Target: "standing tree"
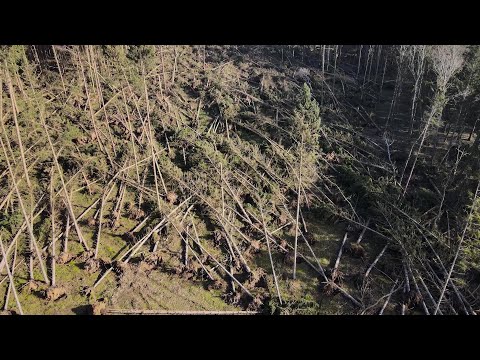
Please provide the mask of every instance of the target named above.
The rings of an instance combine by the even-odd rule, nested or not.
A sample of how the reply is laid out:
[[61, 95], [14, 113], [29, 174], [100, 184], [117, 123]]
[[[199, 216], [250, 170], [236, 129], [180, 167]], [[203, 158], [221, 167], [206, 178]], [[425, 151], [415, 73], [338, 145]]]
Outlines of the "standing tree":
[[[449, 82], [453, 76], [462, 68], [464, 61], [465, 46], [449, 45], [433, 45], [428, 50], [428, 56], [432, 64], [432, 68], [436, 78], [436, 85], [431, 106], [425, 115], [425, 123], [419, 138], [420, 142], [414, 156], [413, 161], [402, 195], [404, 197], [407, 190], [420, 154], [430, 129], [432, 125], [438, 125], [441, 119], [443, 111], [448, 101], [447, 93]], [[407, 167], [416, 142], [414, 142], [405, 166], [404, 171]]]
[[427, 46], [425, 45], [413, 45], [408, 47], [407, 55], [408, 57], [408, 67], [414, 78], [414, 89], [413, 93], [411, 110], [410, 119], [410, 136], [413, 132], [414, 125], [417, 108], [418, 100], [420, 96], [423, 77], [425, 69], [426, 52]]

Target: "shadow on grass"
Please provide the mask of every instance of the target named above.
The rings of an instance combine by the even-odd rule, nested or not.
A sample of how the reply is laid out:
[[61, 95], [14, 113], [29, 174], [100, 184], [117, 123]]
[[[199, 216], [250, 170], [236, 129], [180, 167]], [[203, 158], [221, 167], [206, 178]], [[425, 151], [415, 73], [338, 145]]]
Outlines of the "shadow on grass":
[[72, 308], [72, 312], [76, 315], [90, 315], [90, 308], [92, 308], [88, 305], [81, 305], [74, 308]]

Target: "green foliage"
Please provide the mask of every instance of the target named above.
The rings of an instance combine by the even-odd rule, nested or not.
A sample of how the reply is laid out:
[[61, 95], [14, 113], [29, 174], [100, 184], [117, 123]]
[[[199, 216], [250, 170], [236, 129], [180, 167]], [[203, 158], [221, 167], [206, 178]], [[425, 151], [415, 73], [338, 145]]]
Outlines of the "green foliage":
[[[125, 47], [127, 47], [127, 52], [126, 54], [127, 58], [134, 62], [138, 63], [141, 60], [145, 61], [147, 59], [155, 56], [155, 47], [151, 45], [130, 45]], [[122, 48], [121, 53], [124, 53], [123, 47], [120, 48]], [[119, 50], [116, 51], [119, 52]]]
[[6, 236], [11, 235], [19, 228], [23, 221], [23, 216], [20, 210], [19, 209], [12, 213], [0, 213], [0, 228], [2, 232], [6, 232], [2, 235]]
[[317, 149], [319, 145], [318, 142], [321, 125], [320, 108], [316, 100], [312, 97], [310, 88], [305, 82], [301, 92], [297, 101], [297, 106], [294, 112], [294, 117], [290, 124], [292, 133], [298, 143], [301, 141], [302, 135], [305, 148], [310, 151]]
[[80, 139], [80, 138], [84, 136], [84, 133], [82, 129], [71, 122], [67, 120], [66, 129], [62, 136], [65, 142], [65, 143], [69, 144]]
[[126, 46], [120, 45], [102, 45], [101, 48], [105, 57], [105, 58], [125, 64], [127, 59], [127, 55]]
[[219, 108], [221, 114], [224, 119], [229, 120], [235, 118], [239, 111], [239, 105], [226, 93], [220, 88], [217, 88], [214, 93], [214, 97]]
[[480, 268], [480, 199], [477, 199], [473, 205], [472, 216], [470, 224], [468, 228], [465, 240], [464, 245], [461, 250], [461, 254], [459, 263], [460, 267], [464, 272], [470, 269], [474, 269], [479, 270]]
[[24, 45], [14, 45], [10, 46], [2, 45], [0, 48], [0, 68], [2, 68], [5, 64], [7, 69], [10, 73], [14, 73], [19, 71], [22, 67], [24, 65], [25, 53]]
[[376, 200], [378, 199], [378, 195], [383, 193], [381, 188], [378, 188], [379, 182], [374, 183], [373, 179], [370, 177], [359, 173], [348, 164], [342, 164], [336, 167], [337, 171], [336, 179], [338, 184], [345, 192], [347, 197], [351, 196], [356, 198], [359, 203], [365, 210], [373, 208], [376, 206]]
[[423, 187], [419, 187], [415, 192], [414, 201], [416, 206], [421, 210], [426, 211], [437, 205], [438, 201], [438, 199], [434, 192], [431, 190]]
[[36, 229], [36, 233], [37, 240], [41, 242], [45, 242], [47, 239], [51, 238], [51, 216], [50, 218], [49, 216], [44, 219]]

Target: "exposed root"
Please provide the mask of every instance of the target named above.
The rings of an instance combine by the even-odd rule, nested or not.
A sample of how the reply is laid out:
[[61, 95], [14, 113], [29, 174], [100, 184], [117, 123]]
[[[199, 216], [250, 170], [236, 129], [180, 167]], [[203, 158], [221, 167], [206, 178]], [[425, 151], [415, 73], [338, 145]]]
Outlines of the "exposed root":
[[[283, 253], [287, 253], [288, 251], [288, 243], [284, 240], [282, 239], [279, 244], [281, 248], [280, 251]], [[284, 249], [286, 250], [283, 250]]]
[[84, 269], [90, 274], [94, 273], [105, 268], [105, 263], [107, 262], [102, 259], [90, 258], [85, 261], [84, 265]]
[[209, 281], [207, 284], [207, 290], [220, 290], [225, 291], [227, 287], [227, 284], [223, 281], [216, 279], [213, 281]]
[[337, 269], [333, 270], [330, 270], [330, 277], [335, 283], [340, 284], [343, 282], [345, 275], [344, 273]]
[[351, 243], [347, 248], [346, 250], [348, 251], [345, 251], [353, 256], [353, 257], [363, 259], [366, 257], [366, 251], [364, 247], [360, 244], [355, 243]]
[[251, 249], [251, 253], [255, 254], [259, 252], [261, 247], [261, 245], [260, 241], [256, 240], [252, 240], [254, 241], [251, 241], [249, 249]]
[[87, 220], [87, 225], [90, 227], [95, 227], [97, 222], [96, 221], [93, 216], [91, 218], [90, 216]]
[[0, 316], [5, 315], [5, 316], [10, 315], [17, 315], [17, 313], [15, 311], [11, 310], [0, 310]]
[[138, 209], [138, 207], [133, 213], [134, 218], [137, 220], [145, 217], [145, 213], [142, 209]]
[[251, 288], [263, 288], [268, 289], [268, 285], [265, 271], [262, 269], [258, 269], [254, 271], [252, 271], [252, 272], [247, 279], [245, 286], [250, 289]]
[[26, 287], [30, 292], [38, 290], [39, 286], [39, 284], [34, 280], [29, 280], [26, 285]]
[[67, 253], [63, 252], [61, 253], [60, 253], [57, 259], [57, 263], [60, 264], [65, 264], [69, 262], [73, 257], [73, 256]]
[[281, 226], [285, 225], [288, 221], [289, 219], [288, 215], [285, 212], [281, 212], [280, 217], [279, 215], [277, 224], [280, 226]]
[[117, 276], [123, 276], [126, 272], [131, 271], [131, 266], [129, 263], [125, 263], [122, 261], [115, 261], [112, 263], [113, 269], [113, 270]]
[[64, 287], [58, 286], [54, 286], [47, 288], [45, 291], [45, 299], [48, 301], [55, 301], [66, 295], [66, 290]]
[[406, 296], [406, 300], [405, 302], [407, 306], [407, 307], [411, 309], [420, 304], [423, 299], [422, 295], [418, 292], [417, 291], [412, 289]]
[[85, 262], [89, 259], [93, 257], [94, 255], [94, 250], [88, 250], [90, 251], [85, 251], [79, 255], [75, 258], [76, 261]]
[[91, 315], [104, 315], [106, 312], [106, 302], [102, 299], [101, 300], [94, 302], [91, 306], [91, 310], [90, 308]]
[[169, 202], [171, 204], [175, 204], [177, 200], [178, 197], [176, 193], [172, 191], [169, 191], [167, 194], [166, 199], [167, 197], [167, 202]]
[[334, 281], [330, 280], [327, 282], [320, 283], [322, 284], [322, 290], [327, 296], [331, 296], [337, 293], [338, 291], [337, 287], [335, 285]]
[[270, 298], [268, 294], [268, 293], [257, 294], [252, 300], [252, 297], [246, 308], [247, 311], [261, 311]]

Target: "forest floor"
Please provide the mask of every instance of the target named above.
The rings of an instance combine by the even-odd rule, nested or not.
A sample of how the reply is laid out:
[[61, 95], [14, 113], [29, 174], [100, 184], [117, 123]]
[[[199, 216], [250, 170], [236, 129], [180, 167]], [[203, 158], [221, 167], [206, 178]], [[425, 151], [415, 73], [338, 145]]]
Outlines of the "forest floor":
[[[229, 298], [230, 287], [238, 287], [217, 266], [207, 265], [209, 271], [224, 279], [214, 286], [210, 280], [188, 271], [182, 262], [183, 240], [171, 231], [157, 241], [158, 247], [154, 253], [145, 249], [120, 270], [111, 271], [98, 286], [93, 288], [107, 268], [126, 253], [131, 245], [124, 235], [133, 230], [142, 218], [132, 219], [128, 211], [124, 211], [115, 227], [104, 226], [101, 232], [98, 260], [93, 261], [91, 254], [85, 253], [74, 230], [70, 230], [69, 259], [56, 265], [57, 285], [64, 288], [66, 294], [53, 301], [45, 300], [46, 284], [38, 282], [34, 284], [28, 283], [28, 268], [19, 264], [16, 273], [19, 291], [19, 299], [25, 314], [89, 314], [92, 303], [103, 301], [108, 309], [127, 310], [217, 311], [245, 310], [245, 306]], [[339, 264], [336, 282], [343, 290], [363, 304], [373, 304], [363, 309], [363, 313], [376, 313], [382, 306], [395, 281], [387, 275], [401, 262], [401, 256], [393, 251], [387, 251], [366, 279], [365, 273], [385, 245], [386, 241], [368, 230], [363, 236], [361, 254], [355, 252], [353, 243], [359, 238], [362, 228], [350, 226], [336, 218], [330, 220], [316, 208], [307, 206], [303, 211], [305, 233], [311, 240], [312, 255], [308, 246], [300, 239], [298, 243], [298, 251], [305, 259], [298, 258], [297, 277], [292, 280], [292, 253], [272, 252], [272, 259], [278, 280], [278, 289], [284, 303], [304, 301], [317, 304], [319, 314], [358, 314], [359, 310], [339, 290], [328, 294], [322, 286], [323, 278], [305, 260], [312, 264], [318, 262], [327, 271], [332, 268], [338, 256], [346, 232], [348, 237]], [[387, 86], [369, 111], [360, 100], [360, 109], [371, 118], [360, 133], [370, 141], [361, 149], [371, 153], [380, 166], [389, 167], [385, 135], [393, 142], [390, 149], [392, 158], [398, 167], [404, 165], [410, 146], [410, 94], [404, 91], [398, 101], [395, 115], [390, 121], [390, 134], [384, 134], [385, 123], [390, 111], [393, 89]], [[244, 57], [238, 68], [232, 65], [237, 60], [219, 62], [217, 77], [229, 79], [244, 76], [250, 80], [260, 78], [261, 94], [265, 95], [269, 87], [279, 89], [300, 86], [283, 74], [286, 70], [283, 64], [276, 67], [254, 53]], [[266, 281], [255, 290], [266, 290], [270, 298], [277, 298], [277, 293], [269, 253], [265, 247], [247, 258], [252, 271], [264, 274]], [[209, 118], [210, 129], [218, 127], [218, 122], [201, 111], [197, 95], [176, 87], [175, 99], [200, 119]], [[101, 196], [103, 189], [92, 184], [90, 189], [71, 194], [74, 211], [77, 217]], [[98, 223], [94, 218], [95, 210], [91, 210], [79, 223], [82, 233], [89, 246], [94, 247]], [[265, 144], [265, 139], [237, 125], [236, 134], [245, 144]], [[187, 56], [178, 60], [178, 73], [187, 79], [201, 63], [188, 64], [192, 59]], [[214, 236], [205, 226], [198, 229], [198, 234], [212, 253], [219, 256], [226, 255], [212, 245]], [[291, 227], [277, 232], [275, 236], [292, 246], [295, 237]], [[300, 63], [291, 67], [306, 66], [311, 72], [312, 83], [325, 81], [320, 78], [318, 65]], [[278, 117], [279, 111], [266, 106], [263, 113], [254, 108], [254, 114], [258, 119]], [[397, 314], [400, 295], [396, 292], [383, 314]], [[440, 152], [446, 151], [445, 135], [438, 132], [436, 148]], [[114, 214], [115, 198], [105, 201], [104, 214]], [[8, 281], [5, 271], [0, 280], [0, 294], [7, 293]], [[159, 260], [160, 266], [151, 267], [145, 259], [154, 255]], [[229, 269], [240, 282], [246, 282], [245, 274]], [[126, 186], [126, 199], [134, 203], [133, 189]], [[8, 308], [15, 308], [15, 298], [10, 295]], [[42, 275], [36, 265], [34, 278], [41, 279]], [[247, 94], [245, 100], [263, 101]], [[427, 151], [433, 151], [434, 143], [426, 146]], [[232, 89], [243, 94], [242, 88], [236, 89], [233, 83]], [[118, 186], [114, 185], [113, 192], [120, 193]], [[35, 225], [39, 227], [44, 219], [40, 219]], [[273, 104], [282, 106], [283, 99]], [[338, 81], [336, 91], [342, 91]], [[345, 85], [349, 80], [348, 76], [344, 76]], [[396, 168], [396, 175], [403, 169]], [[18, 263], [24, 260], [19, 255]], [[463, 134], [464, 140], [469, 134]]]
[[[180, 266], [175, 252], [167, 247], [160, 247], [158, 252], [167, 266], [153, 270], [143, 267], [139, 264], [132, 264], [120, 277], [112, 271], [100, 285], [90, 293], [86, 290], [92, 287], [103, 272], [102, 268], [92, 269], [87, 267], [80, 243], [72, 240], [69, 245], [71, 258], [66, 264], [58, 264], [56, 269], [58, 285], [64, 288], [67, 294], [54, 301], [46, 301], [44, 293], [48, 286], [37, 281], [38, 288], [29, 289], [26, 273], [19, 273], [20, 283], [19, 299], [26, 314], [87, 314], [91, 304], [97, 300], [105, 301], [108, 308], [130, 310], [220, 311], [241, 310], [238, 306], [230, 305], [223, 300], [221, 290], [209, 288], [206, 282], [183, 275], [175, 270]], [[329, 296], [320, 291], [319, 275], [304, 262], [298, 263], [296, 280], [292, 280], [292, 267], [281, 254], [274, 254], [273, 259], [279, 282], [280, 292], [284, 301], [294, 301], [299, 299], [318, 302], [321, 314], [353, 314], [357, 311], [353, 305], [340, 294]], [[367, 254], [362, 259], [353, 256], [345, 250], [338, 268], [343, 275], [342, 287], [353, 296], [360, 299], [364, 296], [381, 297], [378, 286], [385, 282], [384, 293], [388, 292], [390, 281], [382, 275], [381, 268], [362, 286], [358, 280], [383, 246], [366, 234], [362, 242]], [[313, 250], [323, 267], [327, 268], [335, 262], [345, 232], [343, 224], [328, 224], [313, 213], [306, 213], [305, 220], [309, 232], [314, 239]], [[118, 258], [127, 246], [122, 236], [126, 230], [132, 227], [132, 221], [122, 216], [119, 228], [103, 230], [101, 239], [102, 245], [99, 249], [99, 259]], [[267, 287], [271, 293], [275, 294], [274, 279], [269, 270], [271, 267], [267, 251], [263, 250], [253, 258], [252, 269], [264, 268], [267, 273]], [[76, 210], [80, 213], [96, 198], [87, 194], [74, 197]], [[83, 233], [88, 243], [93, 243], [94, 227], [88, 225], [88, 219], [80, 222]], [[299, 252], [304, 254], [312, 263], [316, 260], [311, 256], [307, 256], [309, 248], [299, 242]], [[357, 239], [359, 231], [351, 231], [345, 248], [348, 249], [348, 243]], [[293, 234], [286, 232], [281, 235], [288, 241], [293, 241]], [[372, 280], [376, 283], [376, 294], [369, 293]], [[0, 292], [6, 293], [7, 281], [2, 281]], [[14, 306], [14, 298], [10, 296], [10, 307]], [[39, 279], [42, 275], [37, 271], [36, 275]], [[393, 307], [385, 312], [394, 311]], [[72, 239], [76, 239], [75, 235], [71, 234]]]

